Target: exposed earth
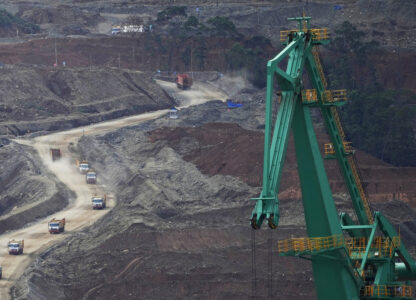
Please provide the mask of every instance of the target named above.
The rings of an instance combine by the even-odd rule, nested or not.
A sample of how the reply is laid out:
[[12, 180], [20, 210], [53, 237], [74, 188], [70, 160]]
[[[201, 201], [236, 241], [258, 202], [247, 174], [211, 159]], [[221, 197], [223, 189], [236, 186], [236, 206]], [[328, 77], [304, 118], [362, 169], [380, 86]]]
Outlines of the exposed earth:
[[[278, 230], [261, 229], [254, 234], [248, 221], [255, 203], [249, 199], [261, 193], [265, 102], [266, 91], [249, 83], [247, 70], [231, 71], [226, 53], [237, 41], [244, 43], [258, 34], [271, 40], [262, 50], [264, 56], [273, 57], [280, 48], [278, 31], [291, 28], [285, 18], [301, 14], [304, 9], [313, 19], [313, 26], [332, 30], [347, 19], [366, 33], [365, 41], [377, 40], [381, 46], [369, 65], [353, 64], [350, 70], [358, 77], [357, 87], [367, 86], [367, 78], [377, 78], [386, 88], [416, 91], [415, 62], [415, 2], [411, 0], [311, 1], [245, 1], [241, 0], [153, 1], [16, 1], [0, 1], [0, 9], [5, 9], [15, 17], [40, 26], [37, 32], [22, 31], [22, 21], [0, 29], [0, 245], [0, 264], [3, 268], [3, 277], [0, 281], [0, 299], [250, 299], [316, 299], [311, 264], [305, 260], [277, 256], [276, 240], [306, 236], [306, 231], [293, 140], [289, 142], [279, 195], [280, 205], [280, 221]], [[416, 167], [394, 167], [357, 149], [356, 156], [362, 179], [373, 211], [381, 211], [399, 231], [409, 251], [416, 256]], [[227, 16], [233, 21], [242, 37], [235, 39], [225, 34], [213, 34], [210, 28], [198, 33], [187, 32], [183, 24], [190, 15], [206, 25], [213, 16]], [[337, 210], [354, 214], [351, 203], [336, 161], [324, 160]], [[88, 185], [75, 168], [75, 159], [87, 159], [98, 173], [98, 185]], [[153, 29], [145, 32], [111, 35], [111, 27], [135, 21]], [[179, 90], [172, 81], [176, 73], [187, 70], [195, 82], [190, 90]], [[54, 217], [66, 217], [67, 223], [65, 233], [53, 236], [47, 232], [47, 222]], [[175, 16], [168, 20], [156, 21], [159, 11], [174, 6], [186, 5], [187, 16]], [[318, 141], [322, 146], [328, 139], [319, 112], [311, 110]], [[6, 245], [9, 239], [25, 239], [24, 255], [8, 256]], [[91, 210], [91, 195], [106, 193], [109, 200], [107, 209], [101, 211]], [[337, 55], [324, 50], [323, 69], [337, 61]], [[50, 147], [61, 148], [63, 159], [51, 162]], [[228, 98], [244, 105], [230, 110], [224, 102]], [[178, 119], [169, 118], [169, 108], [178, 107]], [[183, 59], [189, 48], [191, 61]]]
[[[117, 205], [105, 216], [92, 225], [78, 230], [42, 253], [36, 261], [28, 266], [23, 275], [12, 290], [12, 299], [38, 299], [54, 297], [61, 299], [86, 299], [143, 298], [156, 299], [168, 297], [179, 298], [247, 298], [252, 295], [251, 232], [248, 221], [252, 206], [249, 199], [259, 193], [257, 173], [261, 173], [261, 128], [261, 119], [256, 117], [263, 110], [263, 104], [256, 102], [254, 97], [248, 99], [242, 109], [229, 110], [219, 101], [181, 109], [177, 121], [165, 116], [133, 126], [117, 130], [111, 124], [102, 126], [105, 131], [113, 131], [102, 135], [93, 128], [75, 144], [70, 149], [91, 162], [100, 174], [100, 182], [117, 198]], [[262, 230], [256, 234], [256, 296], [265, 300], [270, 292], [280, 299], [315, 299], [313, 281], [309, 263], [294, 259], [272, 256], [272, 290], [269, 289], [268, 256], [271, 237], [273, 245], [278, 239], [305, 235], [303, 214], [293, 156], [288, 156], [281, 194], [281, 225], [278, 231]], [[416, 240], [412, 230], [416, 216], [412, 209], [394, 195], [396, 186], [392, 184], [378, 192], [370, 193], [370, 200], [384, 200], [373, 204], [374, 209], [383, 211], [397, 225], [411, 250], [416, 246]], [[333, 165], [327, 171], [335, 177], [331, 184], [334, 189], [336, 204], [340, 210], [351, 212], [351, 206], [343, 188], [339, 183], [339, 173]], [[400, 169], [389, 166], [363, 153], [358, 160], [383, 172], [401, 173]], [[384, 186], [385, 176], [364, 177], [364, 185]], [[410, 183], [405, 192], [414, 204], [414, 185]], [[172, 86], [172, 97], [186, 99], [186, 92], [177, 94]], [[239, 162], [249, 160], [250, 169]], [[168, 89], [171, 84], [162, 83]], [[406, 168], [412, 173], [415, 168]], [[218, 155], [208, 155], [210, 151]], [[82, 133], [80, 129], [72, 132]], [[396, 176], [393, 180], [402, 180]]]

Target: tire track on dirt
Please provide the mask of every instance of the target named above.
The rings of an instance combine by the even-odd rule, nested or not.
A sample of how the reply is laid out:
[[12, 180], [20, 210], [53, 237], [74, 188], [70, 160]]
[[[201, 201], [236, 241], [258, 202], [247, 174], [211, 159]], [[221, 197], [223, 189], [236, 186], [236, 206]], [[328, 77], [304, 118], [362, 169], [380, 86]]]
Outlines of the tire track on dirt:
[[[78, 173], [74, 164], [74, 159], [67, 150], [70, 143], [76, 143], [82, 135], [95, 135], [115, 130], [120, 128], [137, 124], [148, 120], [155, 119], [167, 113], [168, 109], [152, 112], [78, 128], [42, 136], [29, 140], [16, 140], [16, 142], [32, 146], [36, 149], [44, 165], [63, 183], [71, 190], [75, 192], [76, 196], [65, 209], [61, 211], [42, 219], [27, 227], [0, 235], [0, 264], [3, 268], [3, 277], [0, 281], [0, 299], [10, 299], [10, 289], [16, 280], [21, 276], [28, 265], [42, 252], [57, 242], [87, 226], [91, 225], [111, 210], [115, 206], [116, 200], [110, 192], [105, 190], [105, 186], [100, 183], [98, 173], [98, 185], [87, 185], [84, 176]], [[189, 91], [177, 91], [174, 83], [163, 83], [163, 88], [168, 88], [181, 96], [184, 100], [184, 107], [201, 104], [211, 100], [225, 100], [227, 96], [223, 93], [206, 87]], [[66, 218], [65, 232], [58, 235], [50, 235], [47, 229], [47, 223], [52, 217]], [[90, 197], [94, 193], [107, 193], [107, 209], [98, 211], [91, 209]], [[8, 255], [7, 242], [12, 239], [25, 240], [24, 254], [15, 256]], [[62, 159], [52, 163], [49, 153], [49, 148], [60, 148], [62, 153]], [[133, 261], [118, 275], [120, 277], [137, 263]]]

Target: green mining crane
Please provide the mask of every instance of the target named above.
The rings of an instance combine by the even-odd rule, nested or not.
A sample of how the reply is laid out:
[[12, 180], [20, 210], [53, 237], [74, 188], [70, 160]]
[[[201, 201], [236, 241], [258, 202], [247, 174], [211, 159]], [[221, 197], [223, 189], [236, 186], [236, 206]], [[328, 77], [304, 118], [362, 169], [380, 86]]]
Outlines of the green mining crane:
[[[416, 280], [416, 264], [406, 249], [395, 229], [380, 212], [372, 212], [361, 183], [351, 144], [346, 141], [336, 107], [347, 103], [346, 90], [331, 91], [326, 89], [327, 85], [319, 58], [318, 46], [329, 44], [327, 29], [310, 29], [310, 17], [289, 18], [299, 22], [299, 29], [281, 32], [281, 39], [286, 46], [280, 53], [267, 63], [267, 83], [264, 152], [263, 181], [262, 191], [259, 197], [253, 199], [256, 203], [251, 218], [251, 226], [258, 230], [266, 219], [271, 229], [278, 227], [279, 213], [278, 191], [290, 130], [293, 129], [293, 133], [308, 237], [285, 240], [278, 243], [279, 254], [283, 256], [295, 256], [311, 260], [318, 299], [322, 300], [385, 299], [412, 299], [412, 289], [408, 280]], [[310, 114], [310, 107], [319, 108], [331, 140], [325, 147], [324, 159], [337, 159], [351, 198], [357, 218], [352, 218], [346, 213], [338, 214], [324, 167], [323, 158], [318, 145]], [[280, 107], [273, 127], [273, 117], [274, 79], [278, 82]], [[302, 77], [305, 69], [313, 89], [304, 90]], [[286, 64], [286, 71], [281, 68], [282, 64]]]

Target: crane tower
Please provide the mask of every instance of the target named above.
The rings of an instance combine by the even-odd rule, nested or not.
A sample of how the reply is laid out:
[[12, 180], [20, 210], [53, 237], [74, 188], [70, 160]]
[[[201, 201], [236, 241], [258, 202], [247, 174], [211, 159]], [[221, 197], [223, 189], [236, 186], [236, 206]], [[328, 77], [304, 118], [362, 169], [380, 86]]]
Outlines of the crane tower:
[[[272, 229], [277, 228], [279, 220], [279, 210], [278, 191], [290, 130], [293, 130], [295, 149], [308, 237], [278, 241], [279, 255], [300, 257], [311, 261], [318, 300], [399, 299], [412, 299], [412, 288], [409, 280], [416, 280], [416, 265], [394, 228], [382, 213], [372, 211], [365, 192], [362, 186], [351, 143], [347, 141], [336, 109], [347, 102], [347, 94], [345, 90], [328, 90], [324, 72], [319, 59], [318, 47], [330, 43], [327, 29], [310, 29], [310, 17], [288, 18], [298, 22], [299, 28], [294, 30], [282, 31], [279, 36], [286, 47], [267, 64], [267, 83], [263, 175], [262, 191], [259, 197], [253, 199], [256, 203], [251, 216], [251, 226], [255, 229], [259, 229], [265, 220]], [[325, 144], [324, 158], [337, 160], [352, 202], [356, 217], [337, 212], [313, 126], [310, 111], [311, 107], [319, 108], [332, 143]], [[276, 119], [273, 125], [272, 111], [275, 79], [280, 89], [278, 93], [280, 104]], [[313, 88], [305, 90], [302, 78], [305, 71]]]

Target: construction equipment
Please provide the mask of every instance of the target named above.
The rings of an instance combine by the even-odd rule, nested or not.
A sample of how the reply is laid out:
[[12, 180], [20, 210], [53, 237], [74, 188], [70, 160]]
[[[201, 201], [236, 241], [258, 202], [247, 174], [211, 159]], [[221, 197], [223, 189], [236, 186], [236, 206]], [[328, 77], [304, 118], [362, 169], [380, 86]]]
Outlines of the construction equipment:
[[81, 174], [85, 174], [90, 170], [90, 166], [88, 162], [89, 161], [83, 160], [82, 161], [76, 160], [76, 165], [78, 169]]
[[[346, 90], [330, 91], [326, 89], [327, 85], [317, 49], [319, 45], [329, 44], [327, 29], [310, 29], [310, 17], [289, 18], [298, 21], [299, 29], [281, 32], [281, 37], [286, 47], [267, 64], [267, 80], [263, 177], [262, 191], [259, 197], [253, 199], [256, 204], [251, 216], [251, 227], [258, 230], [266, 219], [271, 229], [277, 228], [279, 219], [279, 209], [278, 192], [290, 132], [292, 128], [308, 237], [279, 241], [278, 248], [280, 256], [294, 256], [311, 260], [317, 296], [319, 300], [398, 299], [412, 299], [412, 288], [408, 280], [416, 280], [416, 264], [401, 241], [395, 229], [380, 212], [372, 212], [362, 185], [351, 144], [347, 142], [336, 107], [346, 103]], [[313, 126], [310, 111], [311, 107], [319, 109], [332, 143], [326, 147], [327, 158], [337, 159], [351, 198], [357, 221], [346, 213], [338, 214], [334, 201]], [[273, 111], [274, 83], [275, 78], [281, 90], [280, 105], [273, 128]], [[303, 77], [305, 69], [313, 89], [305, 89]], [[286, 70], [281, 69], [286, 62]]]
[[97, 176], [95, 171], [91, 170], [86, 173], [86, 183], [89, 184], [96, 184], [97, 182]]
[[101, 196], [95, 195], [91, 197], [92, 205], [93, 209], [105, 209], [106, 207], [106, 194], [102, 195], [99, 195]]
[[52, 161], [55, 161], [60, 159], [61, 157], [61, 153], [60, 149], [56, 148], [50, 148], [50, 152]]
[[65, 218], [61, 219], [59, 219], [53, 218], [52, 220], [48, 222], [48, 227], [49, 233], [53, 234], [54, 233], [59, 233], [64, 232], [65, 228]]
[[192, 86], [193, 82], [192, 78], [187, 74], [183, 73], [184, 74], [177, 74], [176, 79], [177, 87], [184, 90], [187, 89], [188, 89]]
[[9, 254], [14, 255], [16, 255], [23, 254], [24, 242], [24, 240], [12, 240], [8, 242], [8, 246]]

